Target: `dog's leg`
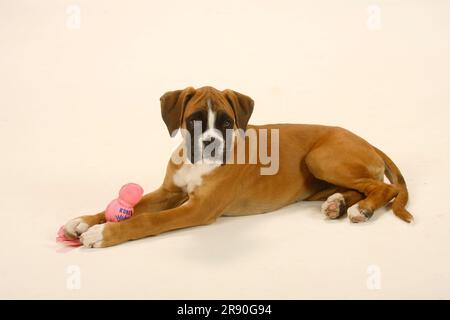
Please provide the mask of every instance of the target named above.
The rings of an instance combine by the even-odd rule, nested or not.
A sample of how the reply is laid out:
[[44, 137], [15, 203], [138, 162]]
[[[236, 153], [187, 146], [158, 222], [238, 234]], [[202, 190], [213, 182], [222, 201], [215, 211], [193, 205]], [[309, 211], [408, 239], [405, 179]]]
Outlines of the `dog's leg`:
[[359, 201], [364, 198], [363, 194], [355, 190], [334, 186], [330, 186], [308, 197], [303, 201], [324, 201], [321, 207], [321, 212], [326, 216], [331, 219], [336, 219], [342, 216], [346, 213], [348, 208]]
[[86, 232], [81, 235], [80, 239], [84, 246], [89, 247], [106, 247], [119, 244], [129, 240], [133, 240], [155, 235], [168, 231], [183, 228], [208, 224], [214, 222], [216, 218], [222, 214], [223, 210], [223, 206], [214, 202], [214, 199], [205, 200], [204, 198], [191, 197], [189, 200], [178, 207], [158, 212], [146, 212], [119, 223], [108, 223], [91, 227]]
[[[144, 196], [140, 202], [134, 207], [134, 215], [138, 215], [144, 212], [151, 212], [160, 211], [178, 206], [187, 199], [187, 195], [179, 190], [169, 190], [168, 188], [160, 187], [160, 188]], [[95, 225], [105, 223], [104, 211], [94, 215], [85, 215], [71, 220], [65, 224], [64, 229], [66, 237], [73, 239], [77, 238], [91, 227]]]
[[105, 216], [104, 212], [93, 215], [86, 215], [75, 218], [68, 221], [64, 226], [64, 230], [65, 236], [69, 239], [76, 239], [80, 235], [91, 227], [91, 226], [105, 222]]
[[388, 203], [391, 199], [397, 195], [398, 191], [394, 186], [386, 184], [382, 182], [371, 179], [363, 179], [354, 184], [368, 196], [366, 197], [363, 193], [353, 190], [348, 190], [334, 193], [328, 197], [322, 205], [321, 208], [322, 213], [331, 219], [342, 217], [346, 211], [351, 222], [363, 222], [367, 220], [372, 216], [374, 211]]
[[321, 210], [324, 215], [331, 219], [336, 219], [342, 216], [346, 213], [348, 208], [362, 199], [364, 195], [357, 191], [353, 190], [344, 190], [346, 191], [337, 192], [328, 197], [322, 205]]
[[[363, 200], [359, 201], [357, 194], [353, 193], [350, 198], [352, 202], [358, 201], [351, 206], [347, 204], [348, 209], [347, 211], [350, 221], [355, 222], [362, 222], [367, 220], [372, 216], [374, 211], [387, 203], [398, 194], [398, 188], [394, 185], [387, 184], [383, 182], [385, 166], [383, 161], [371, 146], [366, 142], [360, 138], [346, 131], [340, 130], [331, 135], [307, 155], [305, 161], [310, 172], [317, 178], [328, 182], [334, 185], [358, 191], [367, 197]], [[334, 201], [340, 201], [336, 195]]]
[[322, 212], [331, 218], [336, 218], [340, 216], [347, 210], [348, 216], [351, 222], [363, 222], [368, 220], [373, 214], [375, 210], [385, 205], [398, 194], [398, 190], [394, 185], [390, 185], [374, 178], [354, 176], [354, 172], [361, 172], [361, 170], [352, 170], [350, 165], [341, 172], [336, 172], [324, 173], [323, 168], [317, 173], [317, 163], [312, 171], [314, 175], [324, 174], [335, 183], [347, 184], [347, 186], [358, 191], [347, 191], [343, 193], [335, 193], [329, 197], [322, 207]]
[[365, 199], [358, 202], [349, 208], [347, 212], [349, 217], [350, 221], [356, 223], [363, 222], [369, 219], [373, 214], [375, 210], [385, 205], [398, 194], [399, 190], [395, 186], [384, 183], [383, 182], [369, 179], [357, 182], [357, 186], [368, 196]]
[[341, 189], [335, 186], [328, 186], [311, 195], [302, 201], [323, 201], [327, 200], [327, 198], [336, 193], [341, 191]]
[[187, 193], [181, 191], [181, 189], [177, 188], [176, 189], [172, 188], [160, 187], [160, 188], [144, 196], [138, 204], [134, 208], [134, 215], [138, 215], [142, 213], [149, 212], [154, 212], [161, 211], [179, 206], [186, 201], [188, 197]]

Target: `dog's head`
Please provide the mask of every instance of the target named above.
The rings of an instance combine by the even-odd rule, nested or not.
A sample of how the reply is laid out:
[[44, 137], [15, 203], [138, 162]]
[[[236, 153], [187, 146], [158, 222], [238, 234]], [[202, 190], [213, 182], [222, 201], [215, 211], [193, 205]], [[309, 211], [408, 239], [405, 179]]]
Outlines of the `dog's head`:
[[252, 113], [254, 104], [253, 100], [249, 97], [240, 93], [230, 90], [219, 91], [211, 87], [204, 87], [197, 89], [190, 87], [185, 89], [167, 92], [160, 98], [162, 117], [172, 137], [180, 128], [187, 144], [189, 160], [193, 163], [199, 160], [207, 158], [224, 161], [227, 148], [231, 148], [231, 141], [233, 130], [240, 129], [245, 131], [250, 117]]

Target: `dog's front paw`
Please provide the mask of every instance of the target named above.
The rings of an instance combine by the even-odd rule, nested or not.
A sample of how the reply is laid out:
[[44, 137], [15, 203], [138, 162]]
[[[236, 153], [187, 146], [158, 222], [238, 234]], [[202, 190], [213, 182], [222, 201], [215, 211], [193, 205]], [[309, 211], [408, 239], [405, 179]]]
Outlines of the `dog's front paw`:
[[64, 226], [64, 231], [67, 238], [71, 239], [75, 239], [77, 238], [89, 228], [89, 224], [85, 222], [83, 218], [76, 218], [67, 222]]
[[88, 230], [81, 234], [80, 239], [81, 243], [86, 247], [91, 248], [98, 248], [103, 247], [104, 239], [104, 233], [105, 225], [107, 224], [99, 224], [91, 227]]

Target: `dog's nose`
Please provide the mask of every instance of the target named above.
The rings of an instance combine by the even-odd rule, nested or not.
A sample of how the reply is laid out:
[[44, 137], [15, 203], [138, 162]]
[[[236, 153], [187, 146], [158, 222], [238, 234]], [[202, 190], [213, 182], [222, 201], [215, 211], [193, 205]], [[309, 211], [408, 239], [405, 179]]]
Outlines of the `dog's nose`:
[[204, 146], [205, 147], [215, 142], [216, 138], [212, 137], [208, 140], [204, 140], [203, 142]]

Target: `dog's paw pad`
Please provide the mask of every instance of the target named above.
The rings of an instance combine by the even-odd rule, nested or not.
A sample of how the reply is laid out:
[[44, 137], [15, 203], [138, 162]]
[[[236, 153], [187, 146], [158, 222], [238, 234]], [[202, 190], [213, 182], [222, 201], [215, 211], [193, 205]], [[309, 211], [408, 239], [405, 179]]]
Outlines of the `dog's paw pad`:
[[95, 248], [102, 247], [103, 236], [104, 224], [98, 224], [100, 225], [95, 225], [89, 228], [88, 230], [81, 234], [80, 239], [81, 243], [86, 247], [91, 248]]
[[344, 198], [342, 194], [340, 193], [336, 193], [327, 198], [328, 199], [322, 204], [321, 208], [321, 212], [326, 216], [331, 219], [334, 219], [338, 218], [344, 214], [345, 212], [346, 207]]
[[351, 222], [356, 223], [364, 222], [366, 221], [372, 216], [373, 212], [367, 209], [361, 209], [358, 204], [356, 204], [351, 207], [347, 211], [349, 219]]

